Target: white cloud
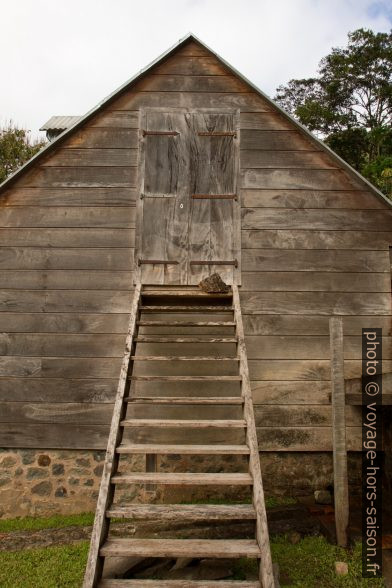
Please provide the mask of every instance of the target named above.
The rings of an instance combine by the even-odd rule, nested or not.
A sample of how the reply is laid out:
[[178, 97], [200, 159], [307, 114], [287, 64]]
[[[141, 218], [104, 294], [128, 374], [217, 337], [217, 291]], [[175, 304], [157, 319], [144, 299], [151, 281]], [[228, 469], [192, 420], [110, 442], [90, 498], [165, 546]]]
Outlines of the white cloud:
[[347, 32], [363, 27], [385, 32], [392, 25], [388, 19], [387, 4], [381, 1], [359, 0], [240, 0], [135, 0], [33, 0], [3, 0], [1, 8], [1, 28], [0, 45], [2, 90], [0, 94], [0, 120], [11, 119], [35, 132], [53, 114], [83, 114], [188, 32], [192, 31], [268, 94], [273, 95], [277, 86], [293, 77], [305, 77], [315, 74], [320, 57], [328, 53], [331, 47], [346, 44]]

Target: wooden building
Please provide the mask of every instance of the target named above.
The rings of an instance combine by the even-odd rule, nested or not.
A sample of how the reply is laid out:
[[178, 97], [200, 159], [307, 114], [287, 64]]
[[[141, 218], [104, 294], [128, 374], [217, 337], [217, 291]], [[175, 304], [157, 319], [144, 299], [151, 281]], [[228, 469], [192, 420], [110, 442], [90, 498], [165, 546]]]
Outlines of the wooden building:
[[[327, 483], [330, 474], [331, 430], [329, 338], [328, 321], [333, 314], [344, 317], [345, 376], [352, 379], [361, 375], [361, 327], [383, 327], [384, 371], [391, 371], [391, 281], [389, 248], [392, 244], [392, 216], [390, 203], [376, 189], [199, 40], [189, 35], [65, 131], [0, 187], [1, 269], [0, 355], [0, 447], [12, 450], [98, 450], [105, 449], [124, 347], [133, 287], [137, 280], [153, 286], [194, 285], [211, 272], [218, 271], [228, 283], [239, 284], [259, 444], [266, 488], [290, 486], [301, 492]], [[348, 450], [360, 451], [360, 416], [357, 407], [347, 407]], [[231, 407], [211, 407], [216, 418], [231, 414]], [[160, 333], [177, 332], [161, 326]], [[187, 392], [196, 393], [191, 383]]]

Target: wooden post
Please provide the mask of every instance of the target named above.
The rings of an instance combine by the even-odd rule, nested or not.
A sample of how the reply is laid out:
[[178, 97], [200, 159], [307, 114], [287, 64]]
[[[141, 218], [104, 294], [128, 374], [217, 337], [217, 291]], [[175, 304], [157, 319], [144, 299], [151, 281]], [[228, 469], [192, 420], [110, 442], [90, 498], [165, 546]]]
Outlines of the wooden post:
[[116, 470], [118, 462], [118, 455], [116, 449], [122, 435], [120, 424], [121, 420], [125, 417], [126, 409], [124, 398], [130, 366], [130, 357], [134, 352], [134, 337], [138, 316], [141, 291], [140, 282], [135, 288], [131, 305], [128, 331], [114, 406], [112, 419], [108, 442], [104, 467], [102, 475], [95, 517], [85, 574], [83, 588], [95, 588], [101, 576], [103, 567], [103, 559], [99, 554], [100, 549], [107, 536], [109, 524], [106, 512], [112, 500], [114, 491], [111, 482], [111, 476]]
[[256, 513], [256, 538], [260, 551], [260, 562], [259, 577], [262, 588], [276, 588], [273, 570], [270, 547], [268, 527], [263, 487], [256, 429], [247, 357], [238, 286], [233, 284], [233, 301], [236, 323], [237, 345], [238, 357], [240, 361], [240, 374], [242, 378], [241, 387], [244, 400], [244, 415], [247, 426], [247, 442], [250, 452], [250, 461], [249, 459], [250, 472], [253, 478], [253, 503]]
[[345, 393], [344, 370], [343, 339], [343, 322], [341, 317], [331, 317], [329, 322], [330, 332], [330, 347], [332, 399], [332, 420], [333, 454], [334, 489], [335, 518], [337, 541], [338, 545], [346, 548], [348, 539], [347, 533], [349, 518], [348, 484], [347, 463], [346, 433], [345, 410]]

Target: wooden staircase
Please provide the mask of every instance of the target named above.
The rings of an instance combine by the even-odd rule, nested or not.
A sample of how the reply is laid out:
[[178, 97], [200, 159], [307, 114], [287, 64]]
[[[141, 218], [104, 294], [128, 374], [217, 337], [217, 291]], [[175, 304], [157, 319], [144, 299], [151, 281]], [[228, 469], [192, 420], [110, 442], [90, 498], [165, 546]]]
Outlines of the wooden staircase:
[[[125, 351], [118, 386], [83, 588], [118, 588], [151, 586], [273, 588], [275, 584], [273, 573], [256, 432], [238, 288], [234, 286], [229, 294], [209, 295], [190, 287], [142, 287], [138, 285], [134, 292]], [[102, 579], [105, 557], [146, 557], [257, 558], [259, 565], [259, 581], [215, 581]], [[117, 538], [110, 535], [110, 522], [113, 517], [146, 521], [236, 521], [255, 520], [255, 539], [161, 539]], [[123, 504], [115, 501], [116, 486], [141, 484], [150, 489], [160, 485], [192, 487], [199, 486], [248, 487], [252, 497], [252, 504]], [[247, 471], [210, 473], [171, 473], [155, 471], [156, 456], [172, 455], [188, 456], [242, 456], [247, 462]], [[197, 406], [213, 416], [214, 407], [232, 407], [241, 417], [224, 419], [214, 418], [185, 418], [137, 418], [143, 410], [153, 410], [160, 405], [162, 415], [182, 406], [182, 410]], [[121, 455], [145, 454], [150, 471], [126, 473], [118, 471]], [[210, 367], [206, 374], [177, 375], [185, 365], [190, 372], [194, 361]], [[188, 396], [156, 392], [181, 382], [188, 387]], [[235, 354], [217, 355], [216, 350], [228, 346], [236, 350]], [[154, 394], [139, 393], [137, 386], [145, 390], [155, 382], [161, 382], [160, 387], [153, 386]], [[219, 375], [222, 366], [230, 366], [234, 375]], [[218, 435], [216, 442], [201, 443], [206, 435]], [[230, 319], [208, 321], [208, 317], [218, 314]], [[151, 374], [153, 364], [161, 367], [162, 375]], [[224, 387], [231, 388], [237, 386], [238, 393], [228, 395]], [[163, 320], [149, 320], [163, 315], [170, 318]], [[203, 320], [191, 320], [194, 315], [201, 316]], [[185, 316], [186, 320], [172, 320], [178, 316]], [[205, 394], [211, 387], [215, 394]], [[150, 350], [147, 355], [143, 351], [146, 346]], [[172, 366], [175, 374], [167, 374]], [[181, 355], [172, 350], [181, 348]], [[177, 336], [178, 329], [186, 332]], [[166, 437], [171, 442], [163, 443]]]

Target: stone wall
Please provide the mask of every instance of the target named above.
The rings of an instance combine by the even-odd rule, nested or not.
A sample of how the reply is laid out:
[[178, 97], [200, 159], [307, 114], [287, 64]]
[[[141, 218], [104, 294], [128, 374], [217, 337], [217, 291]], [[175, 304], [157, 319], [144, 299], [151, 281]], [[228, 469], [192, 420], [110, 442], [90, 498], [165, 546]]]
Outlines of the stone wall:
[[[105, 457], [105, 451], [46, 450], [0, 449], [0, 518], [10, 518], [28, 516], [49, 516], [55, 514], [68, 514], [94, 511]], [[266, 496], [302, 496], [312, 494], [315, 489], [324, 489], [333, 484], [332, 457], [330, 453], [261, 453], [261, 463]], [[160, 492], [138, 486], [129, 488], [119, 488], [115, 499], [122, 503], [130, 500], [169, 501], [189, 500], [216, 496], [217, 488], [192, 489], [160, 487]], [[194, 457], [192, 461], [192, 471], [238, 471], [238, 467], [246, 471], [246, 461], [242, 458], [222, 456], [213, 458]], [[184, 459], [179, 456], [169, 456], [158, 459], [158, 471], [188, 471], [190, 458]], [[349, 463], [350, 491], [354, 492], [360, 488], [360, 454], [350, 454]], [[121, 471], [144, 471], [144, 456], [122, 458]], [[229, 494], [231, 498], [239, 499], [246, 492], [235, 486]], [[218, 496], [223, 496], [225, 489], [220, 488]]]

